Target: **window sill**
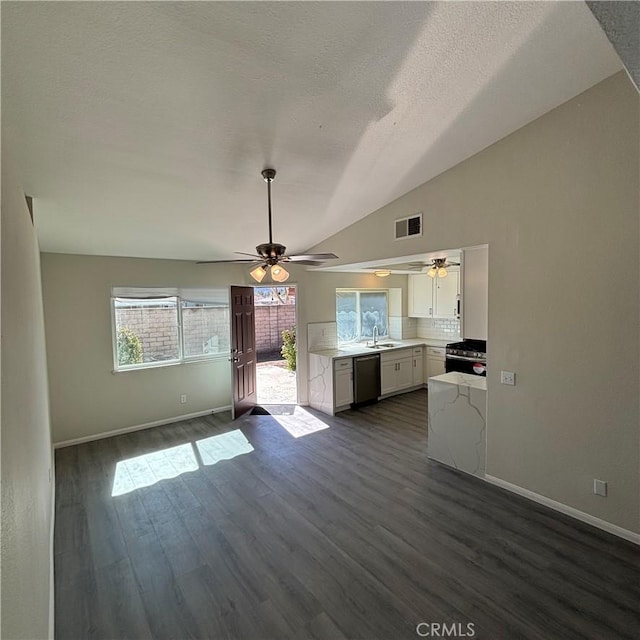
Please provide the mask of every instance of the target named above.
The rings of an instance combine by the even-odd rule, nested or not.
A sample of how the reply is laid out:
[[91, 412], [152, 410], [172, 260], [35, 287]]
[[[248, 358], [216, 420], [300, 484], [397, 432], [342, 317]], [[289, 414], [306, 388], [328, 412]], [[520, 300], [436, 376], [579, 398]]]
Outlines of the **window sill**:
[[113, 374], [119, 374], [145, 370], [195, 364], [204, 364], [224, 360], [228, 360], [230, 355], [229, 353], [222, 353], [208, 356], [188, 358], [176, 361], [163, 361], [143, 364], [126, 368], [114, 369], [110, 372]]

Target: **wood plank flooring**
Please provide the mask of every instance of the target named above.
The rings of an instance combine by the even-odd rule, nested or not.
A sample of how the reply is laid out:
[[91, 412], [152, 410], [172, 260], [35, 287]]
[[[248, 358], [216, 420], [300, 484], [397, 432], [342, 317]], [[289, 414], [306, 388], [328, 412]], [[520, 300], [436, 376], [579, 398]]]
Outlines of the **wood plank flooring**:
[[417, 391], [330, 418], [312, 410], [280, 408], [281, 415], [244, 417], [234, 422], [225, 413], [57, 450], [56, 455], [56, 521], [55, 542], [56, 636], [59, 640], [146, 638], [373, 640], [413, 639], [419, 623], [457, 624], [458, 636], [489, 639], [602, 640], [640, 637], [640, 551], [638, 547], [426, 459], [426, 391]]

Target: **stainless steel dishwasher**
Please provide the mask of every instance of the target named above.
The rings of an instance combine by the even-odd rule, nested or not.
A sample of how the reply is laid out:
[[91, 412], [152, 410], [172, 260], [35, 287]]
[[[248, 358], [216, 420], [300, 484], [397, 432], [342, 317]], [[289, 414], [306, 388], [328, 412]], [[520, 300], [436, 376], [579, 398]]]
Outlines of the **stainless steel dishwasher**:
[[380, 353], [375, 354], [353, 357], [354, 383], [354, 399], [353, 406], [359, 406], [370, 403], [377, 402], [380, 395]]

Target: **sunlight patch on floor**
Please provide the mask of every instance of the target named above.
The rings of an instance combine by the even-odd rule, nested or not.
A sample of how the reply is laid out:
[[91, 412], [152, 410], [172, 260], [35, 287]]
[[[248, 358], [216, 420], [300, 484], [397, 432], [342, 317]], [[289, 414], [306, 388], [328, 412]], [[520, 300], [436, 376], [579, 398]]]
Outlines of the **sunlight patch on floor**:
[[240, 455], [252, 452], [254, 449], [239, 429], [230, 432], [216, 435], [193, 443], [187, 443], [117, 462], [111, 496], [120, 496], [142, 488], [151, 486], [162, 480], [174, 478], [184, 473], [195, 471], [204, 466], [212, 465], [222, 460], [228, 460]]
[[213, 436], [207, 438], [196, 442], [196, 446], [201, 457], [202, 465], [212, 465], [222, 460], [227, 460], [254, 451], [254, 449], [241, 431], [237, 429], [230, 432]]
[[296, 438], [302, 437], [323, 430], [328, 429], [330, 426], [319, 419], [300, 406], [295, 406], [294, 410], [291, 414], [285, 415], [273, 415], [272, 417], [291, 435]]

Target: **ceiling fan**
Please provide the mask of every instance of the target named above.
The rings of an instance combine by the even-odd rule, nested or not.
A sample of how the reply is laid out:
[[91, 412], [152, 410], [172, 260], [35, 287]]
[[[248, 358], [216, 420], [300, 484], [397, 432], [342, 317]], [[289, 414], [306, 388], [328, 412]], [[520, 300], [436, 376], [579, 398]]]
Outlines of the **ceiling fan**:
[[320, 265], [325, 260], [339, 258], [335, 254], [329, 253], [286, 255], [286, 247], [272, 241], [272, 221], [271, 186], [276, 174], [275, 169], [267, 168], [261, 172], [264, 179], [267, 184], [268, 202], [269, 242], [261, 244], [256, 247], [256, 254], [251, 254], [240, 252], [234, 252], [240, 255], [252, 256], [249, 258], [224, 260], [201, 261], [197, 264], [224, 263], [259, 263], [249, 272], [255, 281], [261, 282], [269, 270], [273, 280], [277, 282], [284, 282], [289, 278], [289, 274], [281, 263], [292, 262], [304, 265]]
[[457, 266], [461, 264], [456, 262], [448, 262], [448, 260], [445, 256], [445, 258], [434, 258], [429, 269], [427, 271], [427, 275], [432, 278], [439, 277], [446, 277], [448, 273], [446, 267]]

